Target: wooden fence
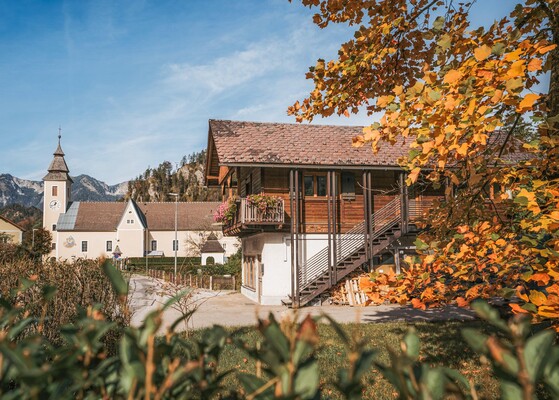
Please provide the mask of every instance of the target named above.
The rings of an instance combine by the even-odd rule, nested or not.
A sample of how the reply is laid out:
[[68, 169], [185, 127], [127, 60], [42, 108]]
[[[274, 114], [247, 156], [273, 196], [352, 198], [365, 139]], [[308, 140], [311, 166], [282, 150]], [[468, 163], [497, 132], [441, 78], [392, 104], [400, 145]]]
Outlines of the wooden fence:
[[171, 282], [177, 285], [182, 285], [196, 288], [214, 290], [237, 290], [237, 281], [235, 276], [216, 276], [193, 274], [184, 274], [178, 273], [175, 278], [174, 272], [171, 272], [162, 270], [150, 269], [148, 272], [148, 276], [166, 281]]

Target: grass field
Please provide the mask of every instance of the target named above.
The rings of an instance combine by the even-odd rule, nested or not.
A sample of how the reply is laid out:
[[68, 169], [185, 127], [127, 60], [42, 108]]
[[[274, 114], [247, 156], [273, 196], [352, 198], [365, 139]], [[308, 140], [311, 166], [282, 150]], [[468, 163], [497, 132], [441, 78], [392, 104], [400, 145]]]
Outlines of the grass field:
[[[410, 327], [414, 326], [421, 339], [421, 360], [433, 365], [442, 365], [457, 369], [477, 385], [480, 398], [490, 399], [499, 397], [498, 381], [490, 375], [490, 368], [482, 364], [478, 355], [474, 354], [462, 338], [460, 332], [463, 327], [474, 327], [488, 333], [488, 326], [478, 321], [469, 322], [430, 322], [414, 323], [396, 322], [392, 323], [348, 324], [343, 326], [347, 332], [367, 339], [370, 347], [378, 349], [377, 360], [382, 363], [389, 363], [387, 347], [399, 351], [400, 340]], [[319, 329], [321, 347], [318, 352], [323, 397], [336, 399], [341, 397], [328, 382], [334, 381], [338, 370], [346, 364], [346, 350], [331, 327], [322, 324]], [[245, 352], [231, 345], [226, 348], [220, 360], [220, 369], [223, 371], [231, 369], [238, 372], [255, 373], [255, 364]], [[396, 390], [374, 369], [366, 376], [370, 382], [364, 395], [365, 399], [393, 399], [397, 397]], [[260, 338], [259, 333], [252, 328], [246, 327], [231, 333], [253, 347]], [[237, 391], [240, 387], [233, 373], [227, 381], [227, 386], [233, 391]], [[193, 333], [193, 338], [204, 334], [204, 329]]]

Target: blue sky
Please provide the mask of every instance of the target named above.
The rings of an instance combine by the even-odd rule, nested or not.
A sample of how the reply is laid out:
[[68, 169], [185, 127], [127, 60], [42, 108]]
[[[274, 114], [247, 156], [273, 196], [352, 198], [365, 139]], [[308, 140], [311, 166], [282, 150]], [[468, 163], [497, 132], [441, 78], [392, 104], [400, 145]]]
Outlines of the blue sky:
[[[28, 179], [41, 179], [52, 157], [60, 124], [62, 128], [62, 143], [72, 175], [89, 174], [110, 184], [130, 179], [165, 160], [178, 163], [182, 156], [206, 147], [208, 119], [293, 122], [286, 114], [286, 108], [296, 100], [304, 98], [312, 86], [303, 76], [318, 57], [334, 58], [340, 43], [352, 35], [344, 26], [321, 30], [312, 23], [312, 13], [294, 0], [210, 0], [154, 1], [144, 0], [50, 1], [0, 0], [0, 138], [0, 172]], [[474, 9], [474, 23], [488, 24], [505, 10], [513, 9], [516, 0], [478, 0], [482, 5]], [[314, 123], [364, 125], [371, 121], [365, 115], [330, 119]]]

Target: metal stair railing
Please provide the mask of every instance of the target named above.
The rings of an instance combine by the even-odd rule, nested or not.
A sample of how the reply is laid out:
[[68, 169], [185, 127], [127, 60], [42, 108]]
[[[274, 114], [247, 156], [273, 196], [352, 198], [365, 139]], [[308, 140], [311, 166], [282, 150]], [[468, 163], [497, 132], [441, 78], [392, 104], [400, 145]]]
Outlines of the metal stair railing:
[[[328, 257], [329, 249], [328, 245], [306, 261], [302, 266], [298, 274], [299, 292], [307, 288], [320, 277], [329, 273]], [[376, 239], [393, 227], [400, 221], [400, 197], [396, 197], [378, 211], [372, 214], [372, 223], [373, 231], [371, 241]], [[364, 247], [365, 222], [363, 221], [356, 225], [349, 231], [338, 238], [337, 256], [334, 265], [337, 265], [344, 260]]]

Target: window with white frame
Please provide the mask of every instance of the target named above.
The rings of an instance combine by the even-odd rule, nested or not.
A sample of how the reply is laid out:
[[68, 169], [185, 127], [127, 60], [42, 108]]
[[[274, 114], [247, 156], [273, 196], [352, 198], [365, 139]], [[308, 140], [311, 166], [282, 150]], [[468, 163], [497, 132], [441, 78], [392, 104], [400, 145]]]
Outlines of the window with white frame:
[[173, 240], [172, 249], [174, 251], [178, 251], [178, 240]]
[[106, 251], [108, 252], [112, 251], [112, 241], [106, 241]]
[[81, 251], [83, 252], [87, 252], [88, 250], [88, 242], [86, 241], [82, 241], [81, 244]]

